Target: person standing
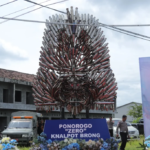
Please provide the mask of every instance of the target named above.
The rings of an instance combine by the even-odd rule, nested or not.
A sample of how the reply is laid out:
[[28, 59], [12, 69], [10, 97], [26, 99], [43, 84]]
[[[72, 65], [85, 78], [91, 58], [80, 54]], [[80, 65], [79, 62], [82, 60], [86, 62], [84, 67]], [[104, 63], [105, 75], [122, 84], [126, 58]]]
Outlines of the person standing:
[[130, 137], [128, 133], [128, 127], [126, 121], [127, 120], [127, 116], [125, 115], [122, 116], [122, 121], [121, 121], [118, 123], [116, 133], [117, 131], [117, 138], [119, 136], [118, 133], [118, 129], [120, 129], [120, 133], [122, 144], [121, 142], [120, 150], [125, 150], [126, 145], [127, 141], [127, 135], [129, 139]]
[[40, 126], [41, 133], [40, 134], [45, 131], [44, 130], [44, 128], [45, 122], [42, 118]]
[[44, 128], [45, 122], [42, 118], [41, 123], [41, 124]]
[[40, 135], [41, 131], [41, 124], [39, 119], [38, 123], [37, 127], [38, 126], [37, 130], [38, 128], [38, 135]]
[[109, 121], [107, 121], [108, 129], [109, 129], [110, 137], [113, 137], [113, 129], [114, 121], [112, 120], [112, 116], [111, 118], [110, 116]]

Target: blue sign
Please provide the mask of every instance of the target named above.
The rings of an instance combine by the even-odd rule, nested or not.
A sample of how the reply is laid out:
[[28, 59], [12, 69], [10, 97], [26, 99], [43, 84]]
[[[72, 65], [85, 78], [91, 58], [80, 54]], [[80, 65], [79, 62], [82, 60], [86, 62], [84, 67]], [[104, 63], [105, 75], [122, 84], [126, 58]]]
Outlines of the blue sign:
[[109, 133], [106, 121], [106, 119], [81, 119], [77, 120], [46, 120], [45, 126], [44, 129], [44, 133], [48, 134], [47, 135], [47, 138], [53, 140], [63, 140], [67, 138], [80, 139], [84, 139], [87, 141], [91, 139], [92, 140], [100, 138], [102, 138], [105, 140], [110, 138], [110, 134]]

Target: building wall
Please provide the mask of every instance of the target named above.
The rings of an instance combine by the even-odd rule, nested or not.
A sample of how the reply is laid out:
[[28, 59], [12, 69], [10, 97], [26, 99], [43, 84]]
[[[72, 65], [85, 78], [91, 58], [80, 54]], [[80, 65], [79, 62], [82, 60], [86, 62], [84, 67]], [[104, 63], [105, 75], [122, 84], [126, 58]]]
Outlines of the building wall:
[[[29, 83], [28, 85], [23, 84], [19, 84], [19, 82], [16, 83], [5, 80], [7, 82], [0, 81], [0, 131], [4, 129], [4, 126], [7, 126], [10, 121], [10, 117], [12, 112], [18, 111], [21, 110], [30, 110], [35, 111], [35, 107], [33, 101], [33, 99], [31, 99], [31, 103], [30, 104], [26, 104], [26, 92], [28, 92], [32, 93], [32, 87]], [[15, 99], [15, 92], [16, 90], [21, 91], [21, 102], [16, 102]], [[2, 101], [4, 100], [4, 96], [3, 89], [8, 90], [8, 101], [6, 102]]]
[[[27, 104], [26, 99], [26, 93], [28, 92], [32, 93], [32, 88], [33, 87], [24, 85], [16, 84], [15, 85], [15, 90], [20, 91], [21, 91], [22, 95], [21, 93], [21, 103], [23, 104]], [[33, 102], [33, 98], [32, 101], [30, 104], [35, 104]]]
[[[123, 115], [127, 115], [127, 120], [128, 122], [132, 122], [134, 120], [134, 118], [128, 115], [128, 113], [131, 108], [131, 106], [134, 106], [135, 105], [135, 103], [130, 103], [130, 104], [117, 108], [117, 113], [115, 114], [115, 118], [122, 118]], [[136, 104], [140, 105], [139, 103]], [[142, 105], [142, 104], [141, 105]]]
[[[32, 93], [32, 86], [28, 85], [24, 85], [12, 83], [6, 82], [0, 82], [0, 102], [3, 102], [3, 96], [4, 98], [3, 91], [5, 89], [9, 90], [8, 91], [8, 95], [9, 99], [7, 103], [16, 103], [27, 104], [26, 99], [26, 93], [28, 92]], [[21, 102], [16, 102], [15, 99], [15, 91], [21, 91]], [[33, 102], [33, 98], [34, 97], [30, 98], [30, 102], [31, 100], [30, 104], [34, 104]]]
[[9, 103], [13, 103], [13, 97], [12, 99], [13, 95], [13, 83], [10, 83], [0, 82], [0, 102], [3, 102], [3, 89], [8, 89], [8, 101]]

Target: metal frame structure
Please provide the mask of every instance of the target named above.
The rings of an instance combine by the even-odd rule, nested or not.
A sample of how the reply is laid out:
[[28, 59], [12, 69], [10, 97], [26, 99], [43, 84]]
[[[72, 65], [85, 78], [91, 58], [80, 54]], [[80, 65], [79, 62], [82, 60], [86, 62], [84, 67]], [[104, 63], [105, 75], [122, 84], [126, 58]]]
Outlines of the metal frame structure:
[[[44, 34], [43, 41], [43, 45], [40, 52], [41, 53], [38, 72], [33, 84], [34, 100], [37, 110], [44, 110], [49, 111], [59, 107], [61, 108], [61, 112], [65, 112], [64, 111], [64, 107], [66, 107], [70, 113], [71, 112], [74, 117], [78, 114], [84, 109], [87, 111], [86, 115], [88, 119], [89, 113], [88, 115], [89, 109], [104, 110], [110, 110], [114, 111], [114, 107], [116, 99], [117, 84], [115, 81], [114, 75], [110, 66], [110, 57], [107, 43], [105, 43], [106, 39], [103, 34], [103, 31], [99, 28], [99, 24], [93, 15], [85, 14], [80, 16], [76, 7], [75, 12], [71, 6], [71, 10], [67, 9], [67, 15], [66, 19], [63, 15], [54, 15], [47, 20], [46, 27]], [[65, 23], [70, 23], [75, 25], [68, 25]], [[63, 113], [62, 114], [63, 119]]]

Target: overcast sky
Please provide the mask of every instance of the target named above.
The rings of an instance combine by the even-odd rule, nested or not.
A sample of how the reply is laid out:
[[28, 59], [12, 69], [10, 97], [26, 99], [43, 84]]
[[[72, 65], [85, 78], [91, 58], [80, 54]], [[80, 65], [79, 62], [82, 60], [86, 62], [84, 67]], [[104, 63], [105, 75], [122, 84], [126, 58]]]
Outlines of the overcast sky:
[[[112, 68], [118, 83], [117, 100], [117, 105], [119, 106], [133, 101], [136, 102], [141, 102], [141, 88], [140, 84], [139, 63], [139, 57], [150, 57], [150, 42], [139, 39], [118, 33], [117, 32], [102, 28], [109, 44], [111, 67]], [[42, 41], [43, 33], [45, 26], [44, 24], [30, 23], [11, 21], [0, 24], [0, 67], [5, 69], [14, 70], [27, 73], [36, 74], [39, 64], [39, 52], [42, 45]], [[150, 1], [148, 0], [106, 0], [70, 0], [63, 3], [49, 6], [56, 9], [64, 11], [71, 6], [78, 7], [80, 13], [89, 13], [98, 18], [100, 22], [108, 24], [150, 24], [150, 17], [149, 13], [150, 7]], [[25, 19], [45, 21], [48, 17], [52, 15], [57, 13], [57, 12], [44, 8], [38, 10], [20, 17], [20, 19]], [[2, 7], [0, 7], [0, 16], [3, 16], [17, 10], [33, 5], [27, 2], [22, 0], [18, 0], [18, 1]], [[126, 28], [122, 28], [149, 36], [150, 32], [150, 27], [131, 27]], [[36, 6], [21, 12], [8, 16], [6, 17], [13, 17], [39, 7], [40, 6]], [[42, 4], [44, 5], [60, 1], [58, 0], [51, 0], [49, 1]], [[13, 0], [0, 0], [0, 5], [7, 2], [11, 1]], [[45, 0], [32, 0], [39, 3]], [[4, 21], [0, 19], [1, 22]]]

